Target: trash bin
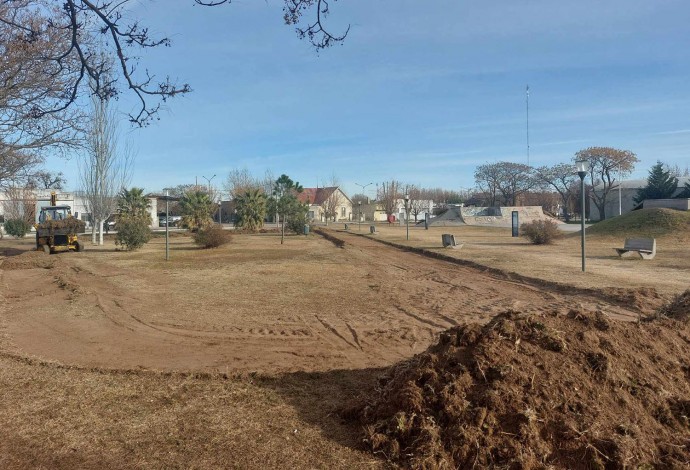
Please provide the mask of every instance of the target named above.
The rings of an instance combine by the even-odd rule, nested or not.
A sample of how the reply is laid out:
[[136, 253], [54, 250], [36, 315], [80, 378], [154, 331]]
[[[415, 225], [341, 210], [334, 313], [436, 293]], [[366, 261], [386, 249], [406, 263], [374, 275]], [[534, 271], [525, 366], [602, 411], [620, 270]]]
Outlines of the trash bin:
[[370, 227], [370, 232], [371, 234], [375, 234], [376, 232], [376, 226], [372, 225]]
[[344, 224], [344, 228], [346, 231], [349, 230], [349, 226], [348, 224]]
[[456, 246], [456, 243], [453, 234], [442, 234], [442, 241], [443, 247], [452, 247]]
[[309, 233], [310, 228], [308, 224], [305, 224], [303, 228], [304, 234], [304, 235], [308, 235]]

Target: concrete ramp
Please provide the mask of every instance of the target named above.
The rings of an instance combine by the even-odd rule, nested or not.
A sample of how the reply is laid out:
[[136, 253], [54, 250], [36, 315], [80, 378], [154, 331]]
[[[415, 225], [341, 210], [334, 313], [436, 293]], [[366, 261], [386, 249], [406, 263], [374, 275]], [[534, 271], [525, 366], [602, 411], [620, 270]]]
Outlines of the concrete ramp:
[[432, 219], [429, 225], [434, 226], [454, 226], [467, 225], [480, 226], [511, 227], [512, 223], [512, 212], [517, 210], [520, 224], [537, 220], [543, 220], [548, 219], [558, 221], [544, 214], [541, 206], [521, 206], [517, 207], [451, 207], [444, 213]]

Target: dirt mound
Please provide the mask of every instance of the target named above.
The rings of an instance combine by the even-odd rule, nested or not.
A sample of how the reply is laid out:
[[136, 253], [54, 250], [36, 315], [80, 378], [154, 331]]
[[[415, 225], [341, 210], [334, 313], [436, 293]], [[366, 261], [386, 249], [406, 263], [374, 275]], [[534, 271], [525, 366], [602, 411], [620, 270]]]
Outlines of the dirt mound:
[[655, 312], [664, 305], [665, 299], [655, 288], [651, 287], [625, 288], [613, 287], [606, 287], [599, 290], [609, 298], [616, 300], [637, 310], [645, 314], [651, 314]]
[[587, 229], [587, 235], [610, 235], [630, 237], [654, 237], [666, 235], [673, 235], [686, 236], [690, 226], [690, 212], [661, 208], [651, 208], [634, 211], [596, 223]]
[[66, 218], [68, 219], [56, 220], [48, 220], [38, 225], [38, 229], [50, 230], [48, 231], [60, 230], [71, 233], [83, 233], [85, 230], [85, 222], [78, 219], [71, 217]]
[[659, 311], [660, 314], [681, 321], [687, 321], [690, 317], [690, 289], [679, 295], [669, 303], [663, 306]]
[[345, 414], [364, 425], [366, 443], [376, 453], [396, 463], [415, 468], [566, 468], [570, 469], [619, 468], [687, 468], [690, 456], [690, 332], [686, 324], [665, 318], [649, 322], [629, 323], [611, 321], [601, 312], [570, 311], [567, 315], [527, 315], [510, 312], [497, 316], [487, 325], [466, 324], [443, 332], [438, 343], [417, 356], [388, 370], [376, 395], [364, 399]]
[[51, 269], [55, 263], [55, 259], [42, 251], [28, 251], [18, 255], [6, 258], [0, 265], [0, 269], [7, 270], [16, 270], [38, 268]]

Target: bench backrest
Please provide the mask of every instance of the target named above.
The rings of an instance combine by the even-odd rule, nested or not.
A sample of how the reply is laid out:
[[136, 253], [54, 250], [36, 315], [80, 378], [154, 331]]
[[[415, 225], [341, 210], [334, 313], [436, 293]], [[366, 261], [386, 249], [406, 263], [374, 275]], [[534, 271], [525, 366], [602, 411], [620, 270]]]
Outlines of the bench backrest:
[[625, 240], [624, 249], [629, 250], [637, 250], [656, 251], [656, 240], [652, 238], [627, 238]]

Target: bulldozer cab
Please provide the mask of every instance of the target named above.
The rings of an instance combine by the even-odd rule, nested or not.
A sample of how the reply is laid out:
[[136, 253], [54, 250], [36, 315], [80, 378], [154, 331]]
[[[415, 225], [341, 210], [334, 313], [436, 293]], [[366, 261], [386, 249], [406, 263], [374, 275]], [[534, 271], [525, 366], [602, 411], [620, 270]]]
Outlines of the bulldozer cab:
[[71, 210], [70, 206], [49, 206], [41, 208], [38, 222], [41, 223], [51, 220], [62, 220], [66, 219], [71, 216]]

